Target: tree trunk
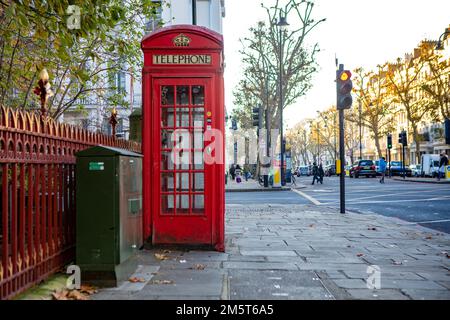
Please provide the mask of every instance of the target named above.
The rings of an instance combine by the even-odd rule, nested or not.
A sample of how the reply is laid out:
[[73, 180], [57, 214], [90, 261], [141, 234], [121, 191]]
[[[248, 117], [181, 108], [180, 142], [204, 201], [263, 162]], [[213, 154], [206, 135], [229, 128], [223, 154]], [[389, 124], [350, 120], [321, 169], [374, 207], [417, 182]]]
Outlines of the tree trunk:
[[420, 141], [421, 143], [420, 138], [417, 127], [416, 125], [412, 125], [413, 131], [413, 138], [415, 143], [416, 151], [416, 158], [417, 162], [415, 163], [420, 163]]
[[380, 139], [378, 135], [375, 135], [374, 138], [377, 151], [378, 157], [379, 158], [383, 157], [382, 156], [382, 153], [380, 145]]

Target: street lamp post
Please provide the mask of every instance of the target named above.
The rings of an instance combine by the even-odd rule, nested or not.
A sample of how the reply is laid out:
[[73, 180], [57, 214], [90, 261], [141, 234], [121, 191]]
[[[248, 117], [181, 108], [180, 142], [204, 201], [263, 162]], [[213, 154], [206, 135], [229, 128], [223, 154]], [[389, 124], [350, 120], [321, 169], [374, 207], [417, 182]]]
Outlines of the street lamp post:
[[359, 160], [362, 160], [362, 109], [361, 98], [359, 101]]
[[280, 11], [280, 15], [278, 23], [276, 24], [279, 28], [279, 38], [280, 36], [279, 43], [279, 90], [280, 96], [279, 100], [280, 116], [280, 168], [281, 180], [281, 184], [283, 187], [286, 183], [284, 175], [284, 162], [283, 131], [283, 103], [284, 105], [283, 96], [283, 70], [282, 66], [283, 62], [283, 45], [284, 47], [283, 38], [283, 29], [289, 25], [286, 20], [286, 16], [283, 16], [282, 11]]
[[449, 28], [447, 29], [446, 29], [444, 33], [441, 34], [438, 40], [438, 42], [435, 49], [438, 50], [443, 50], [444, 48], [442, 43], [444, 39], [442, 38], [450, 34], [450, 28]]

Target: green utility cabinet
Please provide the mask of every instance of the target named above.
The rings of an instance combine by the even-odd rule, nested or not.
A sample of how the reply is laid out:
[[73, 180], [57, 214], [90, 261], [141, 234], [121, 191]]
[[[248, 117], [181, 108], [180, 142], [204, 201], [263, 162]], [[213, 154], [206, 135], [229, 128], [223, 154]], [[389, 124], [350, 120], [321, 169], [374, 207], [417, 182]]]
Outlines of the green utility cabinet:
[[142, 205], [142, 155], [122, 149], [103, 146], [95, 146], [77, 153], [76, 172], [76, 264], [80, 267], [82, 280], [101, 286], [116, 286], [118, 281], [125, 280], [136, 270], [135, 253], [143, 246]]

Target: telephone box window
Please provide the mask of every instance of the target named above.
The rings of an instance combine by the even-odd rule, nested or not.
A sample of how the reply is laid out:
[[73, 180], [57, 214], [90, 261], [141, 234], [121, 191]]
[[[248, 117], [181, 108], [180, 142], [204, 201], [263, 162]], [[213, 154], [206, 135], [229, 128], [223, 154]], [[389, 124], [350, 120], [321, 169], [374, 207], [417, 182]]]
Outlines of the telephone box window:
[[174, 172], [165, 172], [161, 174], [161, 191], [166, 192], [173, 192], [174, 190], [174, 185], [173, 180], [174, 182], [173, 173]]
[[164, 149], [169, 149], [173, 148], [173, 140], [172, 142], [174, 132], [173, 130], [165, 129], [161, 131], [161, 147]]
[[161, 155], [161, 170], [173, 170], [174, 168], [174, 164], [172, 159], [171, 152], [167, 151], [163, 151]]
[[192, 177], [192, 191], [194, 192], [198, 192], [198, 191], [202, 192], [204, 189], [204, 173], [200, 172], [202, 173], [194, 173]]
[[195, 105], [204, 105], [204, 86], [192, 86], [192, 104]]
[[174, 206], [174, 196], [172, 195], [163, 194], [161, 197], [161, 213], [164, 214], [173, 214]]
[[162, 108], [161, 117], [162, 128], [163, 127], [173, 127], [174, 125], [174, 109], [172, 108]]
[[189, 103], [189, 86], [177, 86], [177, 94], [176, 101], [177, 105], [188, 105]]
[[193, 108], [192, 111], [192, 119], [193, 121], [192, 126], [194, 127], [198, 127], [202, 128], [204, 124], [204, 108]]
[[189, 127], [189, 108], [177, 108], [177, 126], [180, 127]]
[[204, 208], [204, 195], [193, 195], [192, 200], [193, 203], [192, 204], [193, 210], [192, 208], [193, 213], [199, 213], [203, 212]]
[[173, 105], [174, 103], [174, 87], [172, 86], [162, 86], [161, 93], [161, 104], [164, 105]]

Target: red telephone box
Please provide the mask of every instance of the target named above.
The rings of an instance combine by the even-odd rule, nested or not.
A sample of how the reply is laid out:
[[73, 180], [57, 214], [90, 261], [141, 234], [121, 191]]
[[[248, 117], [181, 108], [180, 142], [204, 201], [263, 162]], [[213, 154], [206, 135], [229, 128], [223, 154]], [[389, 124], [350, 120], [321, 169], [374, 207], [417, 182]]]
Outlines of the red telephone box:
[[219, 251], [224, 251], [224, 144], [224, 125], [223, 40], [221, 35], [204, 27], [188, 25], [179, 25], [162, 28], [146, 36], [142, 41], [141, 46], [144, 53], [143, 84], [143, 130], [142, 134], [144, 158], [143, 163], [143, 189], [144, 235], [154, 244], [177, 244], [210, 246]]

